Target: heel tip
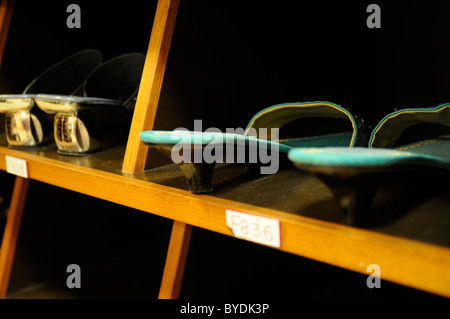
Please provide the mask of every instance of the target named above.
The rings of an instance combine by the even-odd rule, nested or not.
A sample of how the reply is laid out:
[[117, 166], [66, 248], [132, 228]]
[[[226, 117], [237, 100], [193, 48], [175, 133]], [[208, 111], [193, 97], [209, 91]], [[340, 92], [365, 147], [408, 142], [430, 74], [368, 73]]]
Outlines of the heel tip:
[[211, 184], [208, 184], [204, 185], [191, 185], [190, 187], [190, 191], [195, 194], [207, 193], [212, 191], [213, 189], [212, 185]]

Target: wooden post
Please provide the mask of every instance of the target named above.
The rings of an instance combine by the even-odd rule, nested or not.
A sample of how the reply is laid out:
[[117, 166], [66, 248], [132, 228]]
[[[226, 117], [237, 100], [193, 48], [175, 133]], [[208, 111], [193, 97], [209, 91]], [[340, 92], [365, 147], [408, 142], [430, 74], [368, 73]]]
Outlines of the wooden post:
[[144, 170], [148, 149], [139, 139], [139, 134], [145, 130], [151, 130], [153, 126], [159, 99], [167, 59], [179, 4], [179, 0], [159, 0], [156, 11], [150, 40], [143, 71], [132, 122], [130, 129], [128, 140], [123, 163], [122, 170], [127, 173], [134, 173]]
[[15, 0], [2, 0], [0, 4], [0, 65], [1, 67], [1, 63], [8, 32], [13, 9], [14, 1]]
[[11, 270], [14, 258], [21, 220], [27, 193], [29, 182], [29, 180], [25, 178], [17, 176], [15, 180], [10, 206], [7, 216], [6, 224], [4, 230], [3, 238], [0, 249], [0, 298], [5, 298], [7, 292]]
[[[122, 169], [125, 173], [136, 173], [144, 170], [147, 158], [148, 148], [139, 140], [139, 135], [142, 131], [149, 130], [153, 128], [167, 60], [180, 0], [159, 0], [156, 11], [150, 39], [133, 117], [128, 138]], [[160, 292], [159, 298], [177, 298], [179, 293], [191, 234], [192, 226], [180, 222], [174, 221]]]
[[192, 226], [178, 221], [174, 221], [173, 227], [168, 250], [163, 276], [159, 294], [159, 299], [177, 299], [179, 296], [186, 260], [188, 253], [190, 239], [192, 231]]

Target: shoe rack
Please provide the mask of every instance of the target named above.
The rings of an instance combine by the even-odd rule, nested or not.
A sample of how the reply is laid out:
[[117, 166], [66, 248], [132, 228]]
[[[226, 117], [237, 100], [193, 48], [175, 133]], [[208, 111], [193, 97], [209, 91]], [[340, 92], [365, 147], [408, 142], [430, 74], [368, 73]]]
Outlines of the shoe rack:
[[[11, 203], [0, 251], [0, 298], [6, 296], [24, 204], [30, 179], [46, 183], [174, 220], [160, 291], [159, 298], [178, 298], [181, 287], [190, 238], [194, 226], [230, 236], [235, 236], [226, 222], [226, 211], [230, 210], [278, 221], [279, 225], [279, 250], [368, 275], [367, 268], [370, 264], [380, 265], [382, 279], [435, 294], [450, 297], [450, 248], [443, 245], [395, 234], [361, 228], [304, 216], [295, 212], [300, 208], [273, 200], [266, 200], [272, 194], [266, 190], [272, 185], [283, 185], [284, 191], [295, 198], [300, 196], [295, 179], [306, 175], [298, 170], [286, 180], [286, 176], [278, 173], [258, 182], [265, 196], [241, 195], [246, 193], [246, 183], [232, 186], [237, 189], [224, 194], [219, 191], [206, 195], [195, 195], [184, 189], [172, 186], [164, 179], [167, 175], [179, 180], [183, 178], [177, 167], [163, 167], [145, 171], [148, 149], [137, 137], [141, 131], [152, 129], [157, 108], [168, 55], [180, 0], [158, 0], [157, 6], [136, 105], [127, 144], [102, 151], [87, 157], [62, 157], [52, 150], [20, 150], [8, 148], [4, 137], [0, 145], [0, 169], [6, 171], [5, 155], [26, 161], [28, 169], [28, 178], [16, 176]], [[4, 48], [14, 0], [2, 0], [0, 7], [0, 58]], [[224, 184], [233, 182], [231, 169], [224, 167], [222, 176], [218, 170]], [[305, 177], [305, 183], [314, 182]]]

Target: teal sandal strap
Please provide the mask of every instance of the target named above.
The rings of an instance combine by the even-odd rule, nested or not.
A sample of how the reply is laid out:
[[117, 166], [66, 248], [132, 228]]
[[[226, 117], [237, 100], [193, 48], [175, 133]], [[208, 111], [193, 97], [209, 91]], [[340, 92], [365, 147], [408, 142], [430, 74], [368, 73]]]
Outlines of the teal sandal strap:
[[389, 114], [382, 119], [374, 129], [369, 140], [369, 147], [378, 148], [385, 148], [392, 147], [406, 129], [416, 124], [427, 123], [446, 125], [450, 127], [450, 104], [446, 103], [447, 104], [442, 104], [435, 107], [423, 108], [418, 108], [414, 109], [410, 108], [397, 111]]
[[[318, 101], [316, 102], [307, 102], [287, 103], [275, 105], [262, 110], [255, 115], [250, 121], [244, 133], [248, 135], [252, 128], [254, 131], [258, 132], [260, 128], [279, 128], [297, 119], [318, 117], [319, 118], [328, 118], [347, 119], [350, 121], [352, 128], [352, 135], [350, 141], [350, 145], [351, 147], [355, 145], [358, 132], [358, 126], [355, 119], [349, 111], [339, 105], [329, 102]], [[267, 135], [267, 139], [271, 139], [271, 133], [268, 129]]]

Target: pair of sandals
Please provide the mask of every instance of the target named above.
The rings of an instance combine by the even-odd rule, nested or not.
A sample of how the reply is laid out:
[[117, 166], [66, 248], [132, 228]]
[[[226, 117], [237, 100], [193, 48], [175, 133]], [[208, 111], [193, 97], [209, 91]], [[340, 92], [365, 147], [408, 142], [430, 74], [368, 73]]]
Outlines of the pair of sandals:
[[145, 59], [144, 53], [127, 53], [103, 62], [102, 55], [98, 50], [88, 49], [78, 52], [60, 61], [47, 69], [27, 86], [22, 94], [6, 94], [0, 95], [0, 112], [5, 113], [5, 126], [7, 142], [10, 147], [33, 147], [44, 144], [51, 140], [53, 119], [53, 136], [57, 146], [58, 153], [69, 155], [82, 155], [97, 150], [106, 145], [104, 138], [105, 132], [114, 132], [125, 131], [131, 119], [130, 112], [134, 107]]
[[[314, 173], [329, 187], [338, 203], [346, 215], [348, 224], [358, 224], [370, 208], [380, 179], [382, 175], [407, 170], [431, 170], [450, 173], [450, 104], [443, 104], [435, 107], [407, 109], [399, 110], [385, 116], [368, 136], [360, 120], [343, 107], [329, 102], [282, 103], [265, 109], [256, 114], [250, 121], [244, 135], [237, 135], [225, 133], [213, 133], [165, 131], [145, 131], [140, 134], [140, 138], [145, 144], [158, 149], [172, 158], [174, 146], [182, 144], [190, 145], [192, 152], [197, 148], [204, 148], [215, 141], [217, 148], [227, 140], [239, 141], [248, 148], [257, 141], [257, 146], [266, 148], [276, 145], [280, 155], [287, 157], [297, 168]], [[203, 193], [211, 191], [211, 176], [215, 163], [210, 163], [189, 161], [179, 163], [193, 193]], [[263, 138], [247, 135], [254, 128], [279, 128], [279, 140], [274, 140], [269, 134]]]

